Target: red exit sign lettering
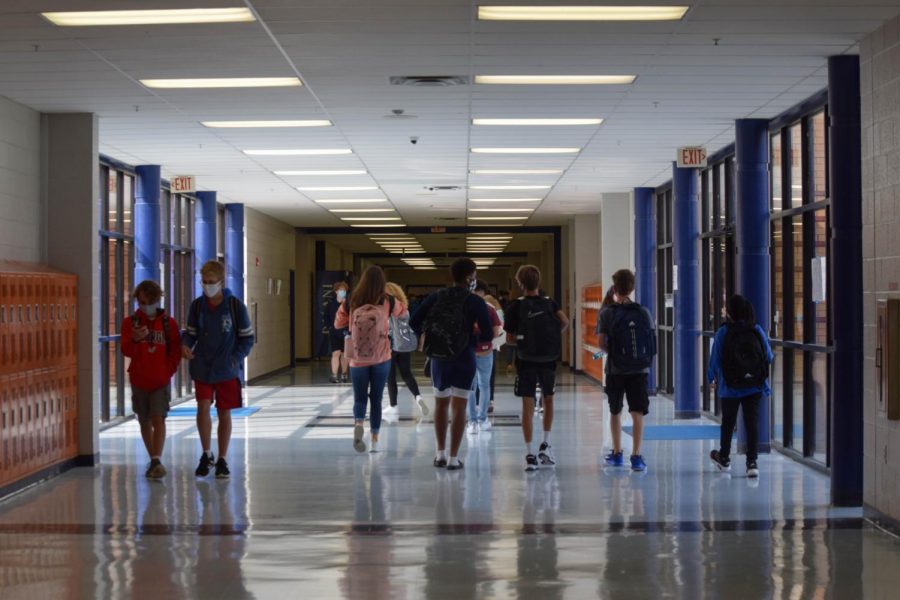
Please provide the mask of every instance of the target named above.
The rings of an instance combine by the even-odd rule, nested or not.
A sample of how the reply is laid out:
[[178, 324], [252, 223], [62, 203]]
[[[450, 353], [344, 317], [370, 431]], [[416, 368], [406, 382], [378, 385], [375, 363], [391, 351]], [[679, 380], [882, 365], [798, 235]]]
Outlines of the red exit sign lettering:
[[182, 194], [195, 192], [195, 180], [194, 176], [175, 176], [170, 179], [170, 191], [173, 193], [178, 193]]
[[682, 147], [677, 150], [677, 167], [682, 168], [702, 168], [707, 166], [707, 150], [703, 147]]

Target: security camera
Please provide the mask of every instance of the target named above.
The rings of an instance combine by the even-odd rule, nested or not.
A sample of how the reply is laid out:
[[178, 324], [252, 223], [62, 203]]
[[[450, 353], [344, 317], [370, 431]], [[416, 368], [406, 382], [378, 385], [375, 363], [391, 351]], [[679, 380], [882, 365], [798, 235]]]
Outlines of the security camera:
[[416, 145], [419, 139], [417, 136], [411, 136], [409, 140], [411, 144]]

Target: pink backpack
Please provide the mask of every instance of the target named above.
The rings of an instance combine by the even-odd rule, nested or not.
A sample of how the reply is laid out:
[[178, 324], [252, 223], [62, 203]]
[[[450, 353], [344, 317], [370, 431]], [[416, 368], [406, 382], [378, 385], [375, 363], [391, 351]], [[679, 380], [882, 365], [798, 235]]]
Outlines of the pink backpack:
[[347, 342], [345, 350], [348, 358], [361, 366], [377, 364], [383, 361], [385, 356], [390, 356], [390, 340], [388, 334], [389, 317], [390, 309], [386, 310], [384, 305], [376, 305], [368, 304], [359, 307], [353, 311], [350, 321], [350, 338]]

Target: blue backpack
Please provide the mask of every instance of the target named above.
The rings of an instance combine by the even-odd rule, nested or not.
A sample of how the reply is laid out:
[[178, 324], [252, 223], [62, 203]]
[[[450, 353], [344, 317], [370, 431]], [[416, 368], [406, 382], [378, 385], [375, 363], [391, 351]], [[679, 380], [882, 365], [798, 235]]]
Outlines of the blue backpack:
[[610, 307], [614, 312], [608, 338], [609, 358], [613, 367], [621, 373], [639, 373], [649, 368], [657, 352], [656, 332], [652, 322], [647, 313], [640, 304], [631, 302]]

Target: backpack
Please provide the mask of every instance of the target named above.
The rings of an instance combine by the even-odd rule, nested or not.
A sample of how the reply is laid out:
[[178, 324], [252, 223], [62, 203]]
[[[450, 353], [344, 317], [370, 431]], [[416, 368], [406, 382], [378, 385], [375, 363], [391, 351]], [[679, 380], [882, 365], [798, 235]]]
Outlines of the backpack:
[[424, 349], [428, 357], [446, 360], [458, 357], [469, 345], [471, 333], [471, 328], [467, 327], [467, 321], [464, 309], [464, 304], [470, 293], [467, 289], [456, 287], [438, 291], [436, 301], [430, 309], [424, 324], [423, 331], [425, 338]]
[[539, 297], [518, 298], [519, 304], [517, 330], [517, 357], [522, 360], [533, 362], [550, 362], [558, 360], [561, 354], [562, 339], [560, 323], [555, 313], [553, 301], [548, 297]]
[[748, 389], [762, 387], [769, 376], [769, 364], [767, 351], [762, 338], [754, 325], [748, 325], [741, 323], [726, 324], [726, 333], [723, 346], [722, 357], [722, 369], [725, 382], [728, 387], [735, 389]]
[[388, 334], [389, 324], [389, 315], [393, 313], [394, 300], [390, 297], [390, 308], [386, 314], [383, 303], [379, 305], [369, 304], [360, 306], [353, 311], [350, 318], [350, 338], [346, 345], [348, 357], [360, 366], [378, 364], [386, 353], [390, 356], [390, 342]]
[[[197, 326], [198, 330], [202, 328], [202, 325], [200, 321], [202, 314], [201, 309], [201, 303], [205, 299], [202, 297], [198, 297], [193, 300], [190, 309], [191, 319]], [[229, 296], [229, 308], [231, 313], [233, 330], [237, 333], [240, 328], [238, 317], [239, 313], [238, 305], [239, 301], [237, 297], [232, 295], [233, 296]]]
[[619, 304], [607, 310], [614, 310], [612, 321], [608, 336], [609, 358], [612, 366], [618, 371], [624, 374], [639, 373], [649, 368], [657, 351], [656, 331], [651, 320], [641, 305], [634, 302]]
[[409, 324], [410, 314], [400, 317], [393, 317], [393, 310], [391, 310], [390, 325], [391, 349], [396, 352], [401, 353], [413, 352], [418, 349], [418, 339]]

